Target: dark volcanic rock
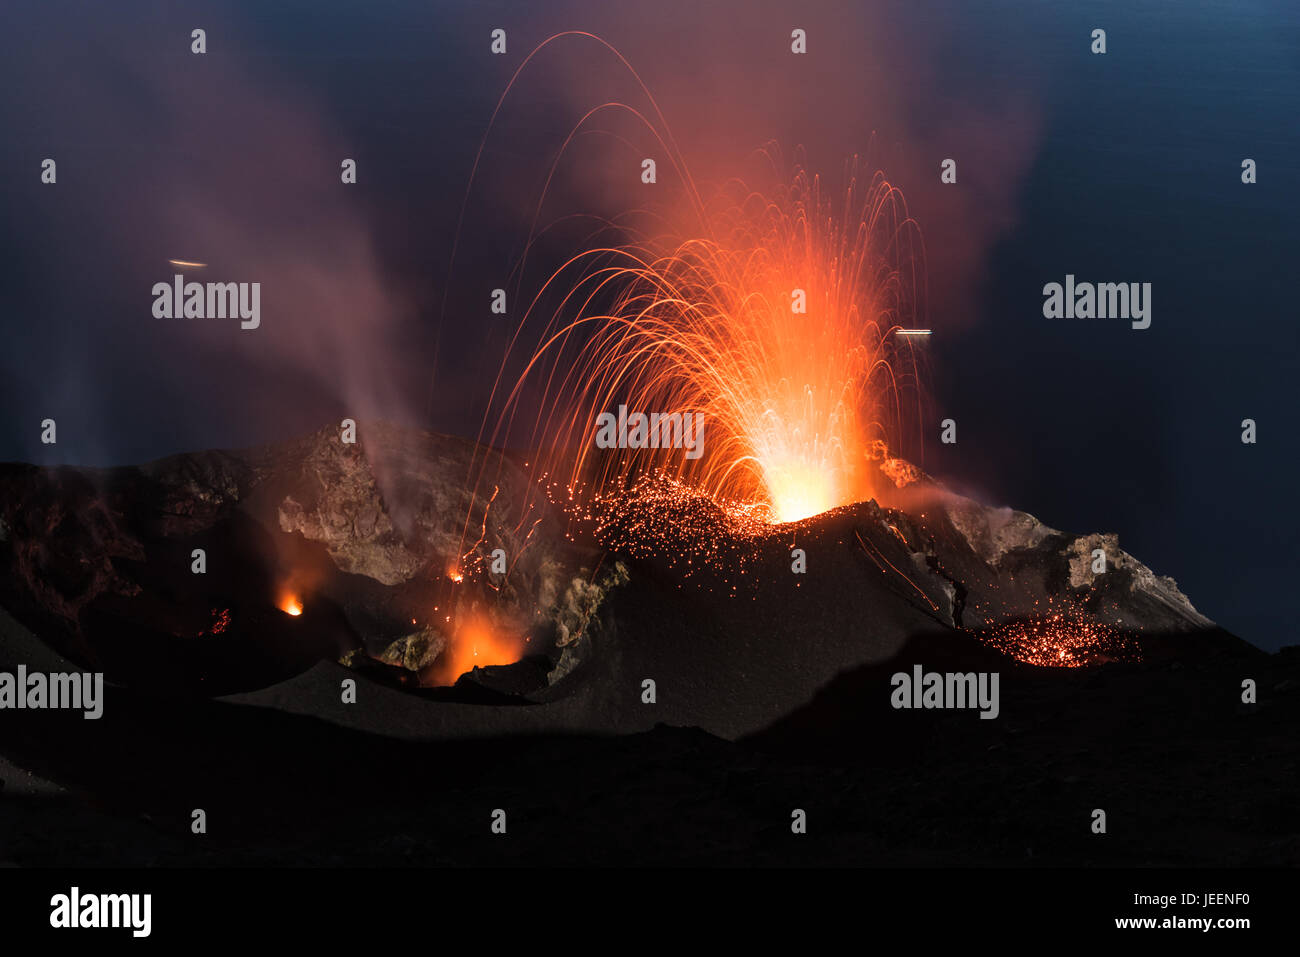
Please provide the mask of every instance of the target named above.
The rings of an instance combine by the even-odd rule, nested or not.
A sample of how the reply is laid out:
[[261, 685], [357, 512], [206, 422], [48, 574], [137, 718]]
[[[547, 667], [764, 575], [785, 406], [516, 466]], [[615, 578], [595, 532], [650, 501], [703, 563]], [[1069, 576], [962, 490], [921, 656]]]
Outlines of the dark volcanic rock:
[[[13, 711], [0, 724], [0, 783], [48, 782], [59, 803], [4, 800], [0, 856], [22, 864], [419, 863], [796, 864], [1294, 864], [1299, 648], [1268, 656], [1207, 624], [1176, 587], [1121, 550], [1113, 535], [1068, 535], [1014, 510], [987, 508], [946, 491], [904, 463], [882, 463], [898, 490], [726, 548], [684, 577], [685, 553], [592, 554], [568, 543], [557, 514], [520, 525], [529, 493], [524, 473], [505, 460], [493, 468], [491, 509], [464, 490], [476, 467], [472, 443], [378, 426], [360, 429], [361, 448], [341, 447], [333, 430], [271, 448], [181, 456], [129, 470], [0, 469], [0, 668], [69, 669], [50, 647], [137, 685], [109, 688], [102, 721], [71, 712]], [[984, 632], [1047, 611], [1110, 622], [1140, 649], [1141, 659], [1070, 669], [1027, 666], [985, 644]], [[440, 659], [451, 610], [528, 622], [531, 652], [513, 664], [474, 668], [447, 687], [420, 687], [420, 676]], [[1000, 718], [986, 722], [969, 710], [901, 711], [890, 707], [891, 674], [918, 665], [937, 671], [997, 671], [1001, 677]], [[476, 541], [509, 543], [519, 557], [506, 578], [452, 585], [445, 574], [460, 556], [468, 512]], [[186, 817], [197, 793], [224, 826], [196, 844]], [[484, 808], [510, 807], [511, 840], [483, 840]], [[1087, 813], [1104, 805], [1115, 830], [1102, 842], [1088, 832]], [[808, 809], [807, 839], [789, 840], [790, 808]], [[304, 598], [300, 616], [278, 610], [285, 589]], [[190, 574], [192, 549], [207, 550], [207, 574]], [[1245, 678], [1258, 682], [1258, 703], [1240, 701]], [[807, 573], [791, 573], [794, 546], [806, 551]], [[357, 704], [340, 700], [344, 679], [356, 681]], [[1092, 573], [1093, 549], [1106, 551], [1107, 572]]]
[[[513, 555], [509, 583], [460, 589], [458, 607], [519, 618], [531, 614], [537, 595], [560, 587], [555, 551], [563, 543], [556, 517], [540, 502], [526, 528], [511, 520], [529, 493], [528, 479], [507, 457], [489, 457], [482, 496], [472, 495], [470, 476], [486, 459], [472, 442], [375, 423], [360, 426], [357, 444], [343, 444], [335, 427], [298, 440], [239, 452], [207, 452], [174, 456], [142, 466], [99, 470], [4, 465], [0, 474], [0, 602], [62, 652], [88, 666], [107, 667], [117, 681], [142, 679], [128, 658], [175, 655], [197, 688], [218, 692], [259, 686], [305, 669], [314, 661], [360, 647], [375, 655], [413, 631], [426, 630], [431, 644], [441, 641], [433, 609], [449, 601], [447, 574], [466, 553], [483, 558], [478, 536]], [[281, 633], [291, 622], [275, 609], [290, 594], [304, 602], [307, 619], [322, 602], [342, 611], [342, 625], [328, 642], [311, 641], [311, 658], [292, 652], [302, 639]], [[132, 627], [142, 635], [139, 655], [122, 655]], [[206, 551], [206, 573], [191, 573], [193, 549]], [[156, 667], [146, 669], [145, 681], [166, 680]]]
[[[950, 624], [977, 629], [1007, 620], [1081, 608], [1120, 628], [1170, 632], [1191, 631], [1212, 627], [1213, 623], [1197, 611], [1171, 578], [1159, 576], [1121, 548], [1115, 534], [1071, 534], [1049, 527], [1031, 515], [1008, 508], [989, 507], [949, 491], [912, 466], [888, 459], [881, 468], [898, 486], [886, 499], [892, 507], [884, 521], [893, 527], [911, 554], [912, 564], [950, 582], [955, 606]], [[1096, 550], [1103, 552], [1105, 572], [1093, 572]]]
[[[132, 689], [110, 688], [102, 721], [84, 722], [76, 712], [12, 712], [0, 726], [0, 778], [7, 781], [0, 818], [0, 856], [21, 866], [499, 864], [962, 866], [1295, 866], [1300, 860], [1294, 814], [1298, 791], [1295, 746], [1300, 697], [1280, 694], [1253, 712], [1238, 709], [1240, 678], [1255, 677], [1263, 690], [1296, 679], [1300, 655], [1220, 654], [1207, 644], [1174, 672], [1163, 661], [1076, 669], [1008, 669], [999, 721], [981, 721], [971, 712], [892, 712], [881, 708], [890, 670], [918, 657], [942, 667], [987, 667], [997, 661], [953, 632], [941, 632], [908, 643], [895, 659], [849, 672], [770, 731], [733, 743], [696, 729], [659, 725], [636, 735], [505, 735], [490, 724], [500, 714], [522, 719], [541, 710], [510, 695], [433, 698], [459, 689], [407, 693], [361, 682], [365, 713], [389, 712], [384, 735], [342, 727], [334, 714], [314, 718], [220, 700], [163, 700]], [[400, 717], [449, 711], [484, 715], [476, 741], [402, 739]], [[66, 668], [0, 611], [0, 669], [12, 668], [14, 655], [42, 669]], [[197, 842], [189, 829], [195, 794], [221, 827]], [[488, 839], [486, 808], [509, 808], [510, 840]], [[1088, 830], [1090, 809], [1106, 807], [1112, 831], [1102, 840]], [[791, 840], [790, 808], [808, 813], [808, 835]], [[21, 797], [34, 781], [52, 795], [40, 801]]]
[[[761, 536], [724, 542], [683, 577], [683, 556], [670, 543], [620, 556], [569, 542], [568, 528], [510, 457], [486, 452], [468, 441], [376, 423], [360, 426], [357, 445], [344, 444], [334, 427], [294, 441], [244, 451], [179, 455], [137, 468], [85, 470], [0, 466], [0, 602], [57, 649], [118, 679], [219, 694], [258, 688], [340, 655], [375, 680], [405, 689], [429, 682], [459, 620], [476, 620], [527, 639], [544, 681], [528, 667], [471, 681], [540, 705], [508, 720], [508, 729], [646, 730], [658, 721], [693, 724], [730, 738], [752, 732], [809, 700], [838, 673], [892, 657], [911, 637], [937, 629], [978, 634], [1005, 622], [1057, 612], [1100, 620], [1128, 632], [1190, 633], [1210, 626], [1176, 587], [1121, 550], [1114, 535], [1068, 535], [1010, 509], [989, 508], [951, 493], [905, 462], [882, 461], [892, 492]], [[453, 711], [405, 720], [439, 735], [476, 732], [484, 717]], [[448, 574], [499, 547], [510, 556], [508, 575], [481, 574], [454, 585]], [[722, 511], [692, 512], [709, 534], [726, 535]], [[808, 573], [791, 574], [790, 549], [795, 543], [807, 553]], [[190, 574], [191, 554], [197, 547], [207, 551], [207, 574]], [[303, 602], [297, 618], [277, 610], [289, 595]], [[642, 700], [647, 679], [658, 685], [653, 707]], [[1093, 573], [1094, 549], [1105, 552], [1106, 572]]]

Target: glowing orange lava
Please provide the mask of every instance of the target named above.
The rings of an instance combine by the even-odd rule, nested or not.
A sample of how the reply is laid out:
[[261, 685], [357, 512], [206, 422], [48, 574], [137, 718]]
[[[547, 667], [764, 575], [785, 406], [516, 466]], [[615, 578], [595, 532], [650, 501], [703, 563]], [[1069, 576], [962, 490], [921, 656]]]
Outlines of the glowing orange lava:
[[511, 664], [519, 660], [523, 652], [523, 640], [499, 634], [489, 623], [477, 617], [471, 617], [468, 621], [458, 627], [447, 648], [432, 667], [432, 674], [428, 675], [428, 683], [445, 686], [454, 684], [459, 677], [477, 667]]
[[293, 616], [300, 616], [303, 611], [303, 606], [300, 599], [297, 595], [289, 594], [283, 597], [280, 602], [278, 607], [287, 614]]
[[[566, 152], [591, 120], [608, 111], [626, 111], [643, 124], [673, 174], [671, 188], [645, 209], [645, 192], [637, 193], [616, 223], [590, 215], [605, 224], [528, 296], [497, 375], [480, 442], [495, 447], [511, 441], [543, 451], [526, 466], [530, 474], [597, 496], [652, 471], [682, 481], [717, 501], [762, 506], [770, 523], [792, 522], [873, 496], [877, 472], [866, 461], [866, 452], [881, 440], [902, 455], [905, 431], [922, 428], [919, 354], [925, 336], [894, 334], [927, 331], [923, 242], [898, 188], [854, 159], [845, 166], [843, 188], [830, 190], [798, 160], [788, 168], [774, 146], [758, 151], [772, 182], [761, 190], [736, 179], [702, 193], [655, 100], [629, 62], [601, 37], [572, 30], [546, 39], [522, 61], [494, 110], [492, 122], [528, 63], [552, 43], [595, 43], [612, 53], [639, 85], [645, 104], [595, 104], [568, 133], [540, 195], [527, 250], [537, 239], [547, 191]], [[618, 450], [595, 447], [599, 417], [623, 405], [636, 414], [703, 415], [703, 454], [692, 459], [659, 441]], [[471, 476], [477, 498], [493, 487], [486, 456]], [[538, 408], [535, 417], [520, 411], [524, 397]]]
[[1043, 667], [1077, 668], [1108, 661], [1141, 661], [1140, 648], [1132, 638], [1123, 634], [1118, 627], [1077, 612], [1055, 611], [1041, 618], [1017, 620], [996, 625], [984, 632], [977, 633], [982, 641], [1022, 662]]
[[[699, 235], [654, 239], [585, 251], [572, 258], [548, 282], [566, 290], [525, 373], [545, 383], [542, 404], [531, 439], [555, 450], [538, 469], [600, 491], [651, 469], [666, 471], [720, 501], [765, 503], [774, 522], [791, 522], [873, 496], [874, 490], [866, 452], [876, 441], [897, 442], [903, 416], [900, 377], [916, 382], [910, 341], [892, 336], [900, 318], [914, 311], [918, 297], [916, 267], [899, 250], [915, 239], [900, 194], [879, 173], [860, 183], [854, 171], [841, 209], [822, 200], [820, 181], [798, 169], [791, 184], [766, 197], [734, 184], [705, 212]], [[695, 461], [653, 436], [648, 448], [598, 450], [593, 441], [600, 415], [621, 405], [642, 412], [703, 414], [704, 453]], [[593, 306], [612, 296], [612, 309]]]

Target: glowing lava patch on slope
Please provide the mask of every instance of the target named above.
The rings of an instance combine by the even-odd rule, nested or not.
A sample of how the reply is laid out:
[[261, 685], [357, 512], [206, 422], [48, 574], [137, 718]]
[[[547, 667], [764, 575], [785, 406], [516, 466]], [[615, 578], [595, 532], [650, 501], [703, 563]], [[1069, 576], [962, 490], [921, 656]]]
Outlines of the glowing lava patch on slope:
[[1043, 618], [1012, 621], [997, 625], [978, 636], [982, 641], [1023, 663], [1046, 667], [1080, 667], [1112, 661], [1141, 661], [1140, 649], [1133, 639], [1123, 635], [1116, 627], [1100, 621], [1056, 612]]

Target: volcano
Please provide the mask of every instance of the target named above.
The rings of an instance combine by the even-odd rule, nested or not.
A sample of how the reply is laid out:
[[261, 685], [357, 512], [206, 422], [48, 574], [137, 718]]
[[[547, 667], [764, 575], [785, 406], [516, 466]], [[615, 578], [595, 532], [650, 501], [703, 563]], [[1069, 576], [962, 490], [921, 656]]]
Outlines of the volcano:
[[[1010, 664], [1082, 665], [1141, 657], [1146, 636], [1220, 633], [1169, 580], [1122, 551], [1114, 534], [1070, 535], [1017, 511], [987, 507], [948, 491], [910, 464], [881, 456], [874, 463], [891, 488], [890, 503], [862, 502], [792, 524], [734, 526], [712, 501], [688, 494], [657, 498], [632, 489], [594, 534], [582, 535], [563, 509], [531, 495], [522, 463], [505, 456], [489, 501], [464, 491], [477, 447], [462, 440], [374, 422], [350, 445], [331, 427], [297, 441], [244, 451], [184, 454], [139, 467], [96, 470], [9, 465], [0, 474], [0, 602], [54, 650], [126, 686], [283, 699], [296, 682], [336, 682], [344, 670], [444, 702], [402, 725], [480, 734], [484, 715], [456, 710], [460, 697], [493, 696], [532, 708], [507, 709], [487, 722], [504, 730], [645, 730], [662, 720], [736, 738], [784, 717], [845, 670], [889, 659], [915, 635], [932, 633], [1005, 652]], [[474, 551], [510, 555], [508, 572], [461, 575]], [[646, 679], [656, 683], [655, 709], [640, 702]], [[479, 534], [466, 553], [465, 527]]]
[[[1270, 657], [1213, 625], [1177, 588], [1121, 549], [1114, 535], [1058, 532], [1026, 514], [958, 497], [904, 461], [875, 460], [892, 493], [788, 525], [751, 525], [707, 499], [643, 487], [585, 531], [562, 506], [532, 504], [522, 461], [506, 455], [489, 502], [463, 491], [477, 448], [462, 440], [371, 422], [347, 446], [333, 427], [275, 447], [181, 455], [139, 467], [98, 470], [7, 465], [0, 473], [0, 671], [104, 670], [108, 681], [100, 721], [65, 712], [9, 711], [0, 726], [1, 859], [21, 863], [108, 861], [130, 864], [331, 863], [701, 863], [1296, 864], [1294, 734], [1300, 726], [1300, 662], [1290, 649]], [[1001, 675], [996, 721], [962, 710], [899, 710], [890, 703], [896, 675], [926, 672]], [[497, 806], [511, 809], [513, 840], [486, 851], [463, 822]], [[195, 847], [187, 838], [193, 794], [213, 817], [240, 822], [230, 834]], [[1085, 815], [1103, 805], [1123, 839], [1090, 842]], [[789, 843], [790, 807], [831, 825]], [[505, 576], [483, 560], [499, 547], [511, 556]], [[1259, 686], [1258, 703], [1242, 698], [1244, 678]]]

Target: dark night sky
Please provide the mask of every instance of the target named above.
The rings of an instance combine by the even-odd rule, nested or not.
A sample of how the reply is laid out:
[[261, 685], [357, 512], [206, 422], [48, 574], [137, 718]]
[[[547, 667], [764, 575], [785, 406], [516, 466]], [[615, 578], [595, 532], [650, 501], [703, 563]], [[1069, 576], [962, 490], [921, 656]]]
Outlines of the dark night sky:
[[[646, 79], [697, 177], [730, 176], [767, 140], [806, 146], [810, 165], [834, 177], [849, 154], [862, 151], [902, 186], [927, 241], [934, 341], [930, 344], [936, 410], [959, 421], [959, 444], [927, 448], [926, 468], [985, 501], [1019, 507], [1066, 531], [1117, 531], [1123, 547], [1182, 587], [1202, 611], [1265, 649], [1290, 643], [1289, 590], [1297, 576], [1295, 511], [1297, 339], [1293, 283], [1300, 166], [1300, 7], [1235, 0], [1157, 5], [931, 2], [846, 3], [419, 3], [298, 3], [205, 5], [52, 3], [0, 12], [0, 169], [4, 218], [0, 460], [130, 463], [182, 450], [245, 445], [297, 435], [347, 415], [379, 415], [472, 436], [505, 329], [487, 313], [487, 298], [527, 234], [531, 202], [560, 141], [583, 110], [637, 92], [612, 56], [581, 40], [551, 48], [503, 110], [475, 184], [450, 286], [448, 260], [473, 157], [507, 77], [540, 40], [565, 28], [597, 32], [619, 48]], [[204, 278], [263, 282], [263, 329], [243, 333], [235, 323], [164, 323], [150, 317], [152, 283], [170, 278], [169, 257], [210, 262]], [[1153, 283], [1153, 326], [1044, 320], [1041, 287], [1069, 272], [1081, 279]], [[635, 186], [595, 137], [562, 168], [554, 208], [619, 208]], [[958, 158], [959, 185], [938, 184], [938, 162]], [[359, 160], [358, 186], [338, 184], [342, 157]], [[809, 31], [808, 56], [788, 54], [792, 27]], [[39, 444], [39, 421], [58, 419], [58, 447]], [[508, 55], [488, 55], [491, 28], [508, 30]], [[40, 160], [58, 160], [57, 186], [39, 183]], [[1107, 29], [1109, 53], [1088, 53], [1092, 28]], [[189, 54], [192, 28], [208, 30], [208, 54]], [[1243, 157], [1259, 162], [1258, 185], [1239, 182]], [[1240, 421], [1258, 420], [1259, 444], [1241, 444]]]

